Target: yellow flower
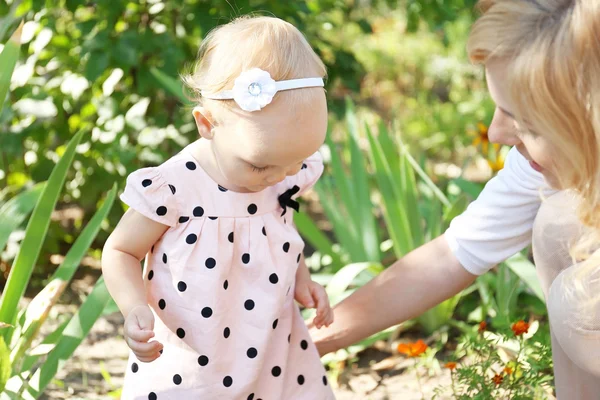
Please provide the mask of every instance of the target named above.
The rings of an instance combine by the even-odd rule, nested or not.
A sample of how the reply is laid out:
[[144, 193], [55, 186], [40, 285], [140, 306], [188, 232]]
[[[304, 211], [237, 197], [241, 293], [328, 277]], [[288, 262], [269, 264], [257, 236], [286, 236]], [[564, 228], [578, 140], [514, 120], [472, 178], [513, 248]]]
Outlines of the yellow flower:
[[488, 164], [494, 173], [498, 172], [504, 168], [505, 159], [504, 155], [500, 154], [500, 145], [496, 144], [492, 144], [492, 145], [495, 150], [495, 159], [493, 160], [490, 158], [487, 159]]
[[513, 369], [511, 367], [507, 366], [504, 368], [504, 372], [508, 375], [511, 375], [513, 373]]
[[476, 137], [472, 140], [472, 145], [476, 147], [481, 147], [482, 153], [486, 156], [488, 155], [489, 147], [488, 127], [480, 121], [477, 125], [477, 130], [475, 133]]

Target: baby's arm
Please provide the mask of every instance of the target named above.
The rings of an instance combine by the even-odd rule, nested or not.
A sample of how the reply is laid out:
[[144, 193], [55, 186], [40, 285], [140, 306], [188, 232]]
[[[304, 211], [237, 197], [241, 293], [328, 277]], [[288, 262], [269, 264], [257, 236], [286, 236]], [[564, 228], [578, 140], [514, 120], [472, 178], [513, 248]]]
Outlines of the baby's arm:
[[108, 239], [104, 247], [102, 257], [102, 269], [107, 288], [125, 318], [129, 315], [130, 311], [137, 306], [147, 304], [140, 263], [152, 246], [164, 233], [169, 227], [152, 220], [130, 208], [124, 215], [119, 223]]
[[132, 350], [139, 361], [150, 362], [160, 357], [163, 346], [160, 342], [150, 340], [154, 335], [154, 316], [146, 300], [144, 284], [140, 266], [140, 262], [158, 239], [159, 239], [169, 227], [152, 220], [129, 208], [105, 244], [102, 257], [102, 268], [106, 286], [125, 318], [124, 329], [124, 336], [127, 344]]
[[317, 313], [312, 323], [316, 328], [320, 328], [324, 326], [329, 326], [333, 321], [333, 314], [327, 294], [324, 288], [319, 284], [313, 281], [310, 275], [310, 272], [305, 262], [304, 256], [302, 254], [296, 274], [295, 300], [307, 308], [316, 308]]

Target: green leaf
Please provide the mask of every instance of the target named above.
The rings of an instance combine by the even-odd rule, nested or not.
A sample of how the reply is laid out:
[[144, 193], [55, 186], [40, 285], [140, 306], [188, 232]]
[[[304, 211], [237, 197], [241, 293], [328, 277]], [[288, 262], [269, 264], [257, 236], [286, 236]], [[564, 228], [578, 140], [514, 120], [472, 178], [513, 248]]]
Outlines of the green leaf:
[[5, 387], [5, 386], [11, 375], [11, 371], [10, 352], [3, 338], [0, 336], [0, 393], [2, 393]]
[[19, 194], [11, 199], [0, 207], [0, 221], [3, 221], [0, 225], [0, 252], [2, 252], [6, 244], [11, 233], [21, 225], [34, 208], [44, 187], [44, 183], [39, 183], [33, 187]]
[[518, 253], [504, 262], [510, 269], [514, 273], [526, 284], [541, 301], [545, 303], [544, 294], [536, 272], [535, 265], [520, 253]]
[[329, 296], [333, 298], [341, 296], [347, 290], [358, 275], [365, 271], [370, 271], [374, 277], [384, 270], [384, 268], [380, 263], [364, 262], [347, 265], [335, 274], [327, 286], [327, 292]]
[[[101, 227], [102, 222], [108, 215], [114, 203], [117, 193], [117, 186], [115, 182], [112, 188], [102, 206], [95, 214], [78, 237], [67, 253], [61, 265], [55, 272], [46, 286], [29, 304], [26, 312], [27, 320], [31, 326], [27, 326], [27, 321], [24, 327], [25, 333], [23, 333], [20, 342], [21, 348], [13, 352], [13, 366], [20, 366], [22, 363], [22, 358], [47, 318], [49, 308], [54, 305], [74, 275], [83, 258], [87, 253], [91, 244], [95, 239]], [[46, 290], [52, 287], [57, 287], [56, 291], [50, 290]], [[42, 310], [44, 306], [47, 310]]]
[[[4, 290], [0, 299], [0, 321], [13, 324], [17, 314], [18, 304], [24, 293], [39, 255], [41, 248], [46, 236], [51, 219], [51, 215], [61, 192], [69, 169], [74, 157], [76, 148], [85, 132], [81, 131], [73, 137], [61, 158], [53, 170], [39, 199], [27, 226], [25, 235], [18, 254], [15, 259]], [[13, 328], [0, 331], [1, 335], [7, 340], [11, 337]]]
[[175, 96], [183, 103], [187, 105], [191, 105], [193, 104], [184, 94], [182, 85], [180, 81], [169, 76], [160, 70], [156, 68], [151, 68], [150, 72], [156, 79], [159, 84], [168, 92]]
[[92, 82], [96, 80], [101, 76], [104, 71], [106, 71], [109, 65], [109, 53], [104, 50], [96, 50], [91, 53], [86, 64], [84, 74], [87, 79]]
[[39, 398], [56, 374], [64, 366], [64, 360], [68, 360], [77, 348], [89, 333], [94, 324], [108, 303], [110, 295], [104, 283], [103, 277], [100, 277], [93, 289], [64, 330], [56, 346], [48, 355], [41, 367], [34, 372], [32, 377], [29, 382], [29, 387], [25, 390], [35, 398]]
[[11, 78], [18, 59], [21, 41], [21, 37], [23, 22], [22, 22], [6, 44], [0, 56], [0, 111], [1, 113], [10, 85]]
[[339, 254], [333, 250], [333, 244], [329, 239], [317, 226], [307, 213], [302, 212], [295, 215], [294, 222], [299, 232], [311, 246], [323, 254], [331, 256], [333, 260], [334, 268], [341, 266], [341, 260]]

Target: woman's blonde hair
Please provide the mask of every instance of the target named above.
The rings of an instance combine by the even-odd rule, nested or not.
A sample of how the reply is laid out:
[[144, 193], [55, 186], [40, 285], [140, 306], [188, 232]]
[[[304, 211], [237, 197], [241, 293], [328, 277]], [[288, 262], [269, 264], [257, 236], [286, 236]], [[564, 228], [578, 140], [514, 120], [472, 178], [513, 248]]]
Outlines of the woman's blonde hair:
[[[225, 108], [235, 107], [234, 100], [218, 101], [201, 98], [201, 91], [212, 93], [231, 89], [236, 78], [244, 71], [254, 68], [259, 68], [268, 72], [275, 81], [282, 80], [313, 77], [326, 77], [326, 67], [299, 30], [291, 24], [278, 18], [266, 16], [242, 16], [209, 32], [202, 42], [199, 50], [198, 59], [191, 73], [183, 75], [182, 79], [192, 93], [192, 100], [206, 107], [221, 106]], [[311, 97], [316, 93], [322, 93], [323, 88], [306, 88], [297, 90], [292, 90], [278, 93], [273, 101], [279, 98], [290, 103], [290, 107], [311, 101]]]
[[507, 86], [515, 108], [514, 112], [521, 126], [530, 128], [547, 139], [556, 153], [558, 180], [562, 188], [571, 188], [580, 193], [581, 201], [578, 210], [578, 217], [585, 227], [586, 234], [570, 249], [573, 260], [585, 263], [576, 273], [570, 274], [570, 292], [589, 305], [597, 305], [600, 300], [600, 293], [588, 287], [600, 270], [600, 148], [600, 2], [593, 0], [479, 0], [482, 15], [474, 25], [468, 43], [468, 52], [472, 62], [485, 64], [491, 59], [504, 59], [508, 61]]

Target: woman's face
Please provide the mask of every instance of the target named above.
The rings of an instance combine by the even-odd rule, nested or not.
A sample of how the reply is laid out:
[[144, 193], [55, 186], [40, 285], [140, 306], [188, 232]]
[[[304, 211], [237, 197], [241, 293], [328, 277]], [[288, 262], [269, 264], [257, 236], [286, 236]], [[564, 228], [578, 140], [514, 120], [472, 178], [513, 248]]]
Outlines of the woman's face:
[[[504, 60], [492, 60], [486, 64], [486, 74], [489, 92], [496, 105], [494, 116], [488, 131], [488, 137], [491, 142], [510, 146], [516, 146], [519, 152], [529, 161], [532, 168], [541, 173], [551, 186], [557, 187], [558, 183], [554, 172], [556, 167], [550, 143], [545, 139], [542, 132], [535, 132], [530, 126], [520, 126], [515, 117], [515, 107], [510, 100], [506, 76], [507, 64]], [[527, 114], [525, 110], [525, 120]]]

